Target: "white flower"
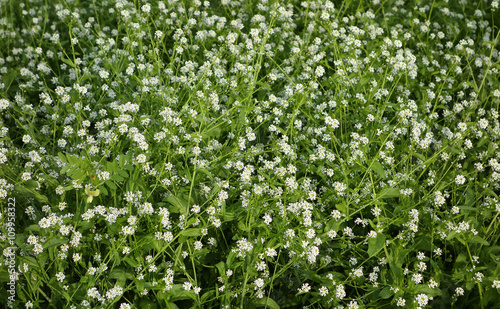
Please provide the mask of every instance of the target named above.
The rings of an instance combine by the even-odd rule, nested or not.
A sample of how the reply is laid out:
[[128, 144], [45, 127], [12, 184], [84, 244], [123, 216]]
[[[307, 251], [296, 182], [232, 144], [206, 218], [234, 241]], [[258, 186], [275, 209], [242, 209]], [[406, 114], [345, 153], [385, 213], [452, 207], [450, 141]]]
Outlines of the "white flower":
[[99, 72], [99, 76], [104, 79], [107, 79], [109, 76], [110, 75], [109, 72], [108, 72], [104, 70], [100, 70]]
[[146, 155], [143, 154], [139, 154], [136, 159], [137, 159], [137, 162], [140, 163], [145, 163], [147, 159]]
[[486, 129], [488, 126], [488, 120], [487, 120], [483, 118], [479, 120], [478, 124], [481, 129]]
[[197, 250], [201, 250], [203, 246], [203, 243], [200, 241], [195, 241], [194, 244], [194, 249]]
[[142, 12], [146, 13], [147, 14], [151, 11], [151, 7], [150, 4], [146, 4], [141, 7]]
[[324, 67], [320, 65], [316, 68], [315, 73], [318, 78], [323, 76], [325, 72], [324, 68], [322, 68]]
[[457, 175], [455, 179], [456, 184], [461, 185], [465, 183], [466, 179], [463, 175]]
[[399, 307], [404, 307], [406, 303], [406, 300], [401, 297], [399, 297], [396, 304]]
[[114, 299], [114, 298], [122, 295], [123, 293], [123, 288], [119, 286], [115, 286], [106, 293], [106, 298], [109, 300]]
[[304, 283], [301, 288], [298, 289], [298, 292], [301, 293], [305, 293], [309, 292], [311, 288], [309, 284], [308, 283]]
[[329, 291], [327, 287], [323, 286], [319, 289], [319, 292], [320, 296], [324, 297], [325, 296], [329, 293]]
[[416, 284], [420, 284], [422, 282], [423, 276], [421, 274], [417, 273], [412, 275], [412, 279]]
[[423, 307], [427, 305], [428, 301], [429, 300], [427, 295], [423, 294], [418, 294], [415, 298], [415, 300], [418, 304], [419, 306]]
[[259, 289], [263, 287], [265, 283], [263, 279], [261, 278], [259, 278], [255, 280], [254, 283], [256, 286], [255, 290], [256, 289], [259, 288]]
[[10, 102], [6, 99], [0, 99], [0, 111], [2, 111], [6, 109], [10, 106]]
[[60, 272], [56, 274], [57, 281], [62, 282], [65, 278], [65, 276], [63, 272]]

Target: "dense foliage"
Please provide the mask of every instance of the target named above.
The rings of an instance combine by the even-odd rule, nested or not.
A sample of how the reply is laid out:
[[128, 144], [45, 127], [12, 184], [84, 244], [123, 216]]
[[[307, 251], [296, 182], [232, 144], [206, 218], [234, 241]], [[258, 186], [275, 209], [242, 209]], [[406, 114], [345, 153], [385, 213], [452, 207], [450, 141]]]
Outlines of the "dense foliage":
[[[500, 160], [499, 141], [500, 70], [499, 1], [441, 1], [419, 0], [326, 1], [230, 0], [214, 1], [140, 0], [0, 0], [0, 264], [0, 303], [19, 308], [354, 308], [492, 308], [500, 297]], [[9, 260], [15, 260], [15, 302], [9, 304]], [[15, 207], [15, 222], [8, 216]]]

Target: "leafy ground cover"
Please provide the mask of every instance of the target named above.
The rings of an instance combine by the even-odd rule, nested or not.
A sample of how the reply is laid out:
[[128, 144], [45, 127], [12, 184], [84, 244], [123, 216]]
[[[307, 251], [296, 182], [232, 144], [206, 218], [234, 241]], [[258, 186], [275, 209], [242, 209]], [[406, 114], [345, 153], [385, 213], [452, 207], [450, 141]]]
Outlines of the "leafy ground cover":
[[[269, 0], [175, 1], [110, 0], [94, 1], [62, 0], [1, 0], [0, 5], [0, 257], [0, 303], [19, 308], [494, 308], [500, 298], [500, 193], [499, 108], [500, 102], [499, 1], [452, 1], [283, 1]], [[15, 298], [10, 293], [8, 281], [15, 280]]]

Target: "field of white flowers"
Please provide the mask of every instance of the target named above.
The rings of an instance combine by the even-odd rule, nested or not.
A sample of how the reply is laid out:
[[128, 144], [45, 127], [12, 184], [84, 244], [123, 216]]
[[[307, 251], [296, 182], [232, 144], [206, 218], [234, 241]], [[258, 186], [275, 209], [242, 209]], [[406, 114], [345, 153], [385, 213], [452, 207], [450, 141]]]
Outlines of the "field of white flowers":
[[3, 308], [347, 308], [499, 308], [500, 292], [500, 12], [498, 0], [373, 0], [369, 1], [289, 0], [0, 0], [0, 303]]

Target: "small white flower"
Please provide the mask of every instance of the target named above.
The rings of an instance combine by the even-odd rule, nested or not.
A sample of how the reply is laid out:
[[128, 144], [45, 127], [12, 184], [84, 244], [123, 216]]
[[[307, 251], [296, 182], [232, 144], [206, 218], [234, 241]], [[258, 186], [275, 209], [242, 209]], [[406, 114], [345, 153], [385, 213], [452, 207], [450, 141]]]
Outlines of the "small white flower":
[[147, 159], [146, 155], [143, 154], [139, 154], [136, 159], [137, 159], [137, 162], [140, 163], [145, 163]]
[[456, 184], [461, 185], [465, 183], [466, 179], [463, 175], [457, 175], [455, 179]]
[[324, 297], [325, 296], [329, 293], [329, 291], [327, 287], [323, 286], [319, 289], [319, 292], [320, 296]]
[[146, 4], [141, 7], [142, 12], [146, 13], [146, 14], [150, 13], [151, 9], [151, 8], [150, 4]]
[[63, 281], [65, 278], [65, 276], [63, 272], [60, 272], [56, 274], [57, 281], [62, 282], [63, 282]]

